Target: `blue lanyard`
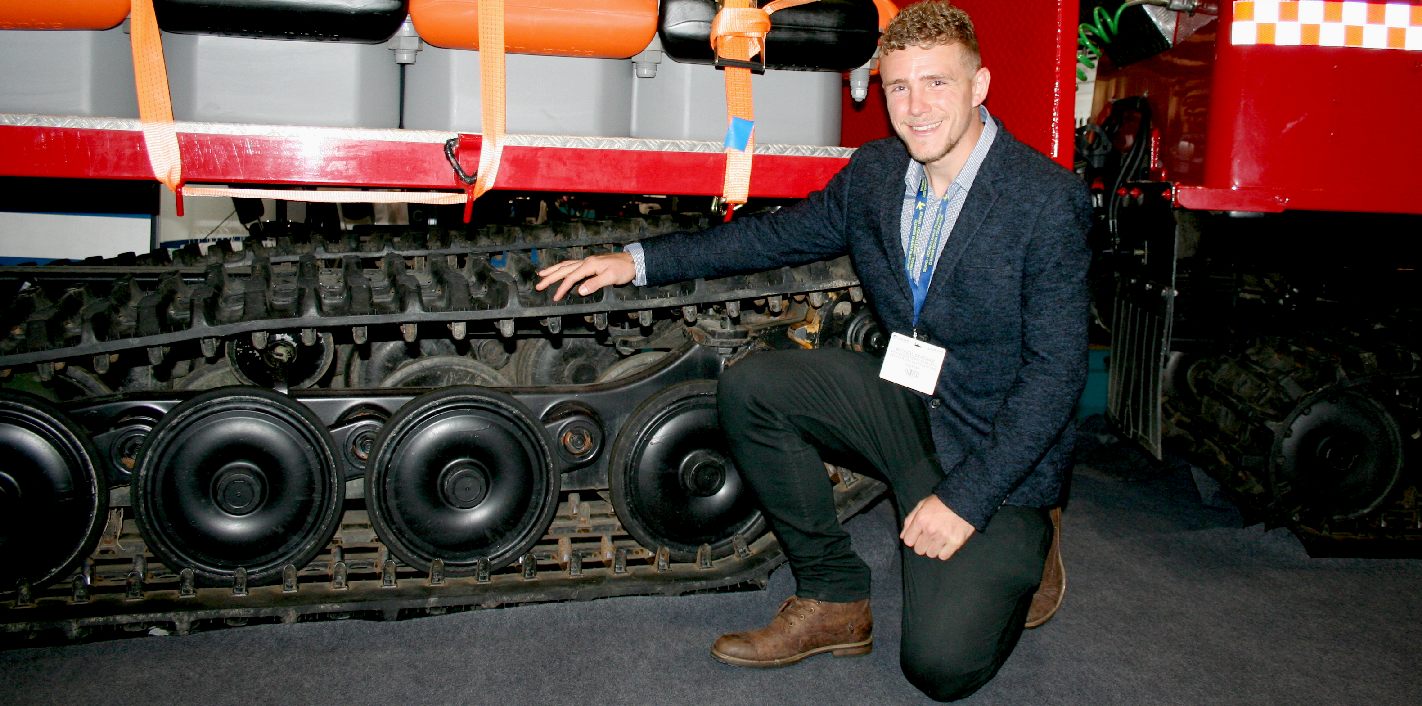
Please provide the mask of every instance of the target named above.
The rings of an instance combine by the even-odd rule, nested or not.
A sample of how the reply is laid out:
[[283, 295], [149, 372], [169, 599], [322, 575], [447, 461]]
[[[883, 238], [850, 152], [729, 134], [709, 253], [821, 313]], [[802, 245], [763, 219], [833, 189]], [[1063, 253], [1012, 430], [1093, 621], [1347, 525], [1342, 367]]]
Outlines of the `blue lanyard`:
[[935, 269], [938, 249], [943, 236], [943, 227], [948, 209], [948, 192], [940, 202], [933, 222], [926, 236], [929, 240], [925, 244], [922, 257], [922, 271], [916, 278], [913, 271], [914, 248], [923, 232], [926, 212], [930, 194], [928, 177], [925, 173], [916, 196], [905, 267], [914, 301], [913, 325], [917, 327], [920, 313]]

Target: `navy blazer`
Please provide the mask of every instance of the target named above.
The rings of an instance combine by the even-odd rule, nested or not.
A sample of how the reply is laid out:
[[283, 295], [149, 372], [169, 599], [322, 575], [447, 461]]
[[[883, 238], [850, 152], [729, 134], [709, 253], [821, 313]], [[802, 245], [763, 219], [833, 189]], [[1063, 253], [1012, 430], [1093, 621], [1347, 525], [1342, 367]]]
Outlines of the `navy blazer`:
[[[1089, 201], [1084, 186], [1074, 175], [1000, 129], [981, 167], [934, 272], [916, 330], [948, 351], [934, 395], [924, 397], [937, 456], [946, 477], [933, 491], [952, 509], [981, 532], [1001, 504], [1044, 508], [1059, 503], [1063, 475], [1071, 463], [1070, 421], [1087, 374]], [[897, 137], [864, 144], [826, 187], [794, 205], [771, 214], [743, 218], [700, 232], [671, 234], [642, 242], [649, 285], [794, 265], [849, 254], [867, 298], [886, 330], [911, 335], [913, 306], [901, 240], [901, 211], [910, 156]]]

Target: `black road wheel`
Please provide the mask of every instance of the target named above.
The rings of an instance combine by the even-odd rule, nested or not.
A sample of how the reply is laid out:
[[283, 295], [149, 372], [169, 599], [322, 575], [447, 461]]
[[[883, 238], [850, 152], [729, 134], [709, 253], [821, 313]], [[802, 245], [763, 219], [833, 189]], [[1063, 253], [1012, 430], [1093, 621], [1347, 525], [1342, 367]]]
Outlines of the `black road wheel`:
[[670, 353], [663, 351], [646, 351], [629, 356], [618, 361], [604, 370], [598, 378], [596, 382], [608, 382], [630, 377], [663, 364], [669, 358]]
[[515, 383], [522, 385], [569, 385], [596, 383], [604, 372], [621, 359], [613, 346], [603, 345], [594, 339], [585, 337], [566, 337], [556, 342], [542, 338], [527, 339], [521, 342], [510, 363]]
[[431, 357], [415, 359], [402, 364], [382, 380], [380, 386], [384, 388], [409, 387], [446, 387], [474, 385], [484, 387], [509, 386], [509, 382], [500, 372], [480, 361], [457, 355], [438, 355]]
[[205, 361], [199, 363], [191, 372], [175, 384], [178, 389], [194, 391], [241, 385], [245, 383], [235, 371], [230, 361], [226, 357], [210, 363]]
[[378, 536], [403, 563], [428, 571], [435, 558], [443, 561], [447, 572], [454, 575], [473, 573], [482, 558], [493, 571], [514, 561], [530, 550], [547, 530], [556, 511], [560, 482], [545, 432], [527, 409], [507, 394], [466, 386], [427, 393], [406, 404], [383, 427], [367, 465], [365, 495], [370, 518]]
[[458, 356], [459, 352], [453, 342], [447, 339], [424, 338], [410, 344], [401, 340], [387, 341], [373, 341], [363, 346], [356, 346], [347, 363], [346, 376], [347, 386], [353, 388], [370, 388], [379, 387], [403, 365], [425, 358], [439, 356]]
[[765, 521], [729, 454], [718, 419], [715, 381], [701, 380], [670, 386], [642, 403], [620, 430], [609, 457], [609, 482], [613, 505], [624, 527], [639, 543], [652, 550], [666, 545], [675, 561], [692, 561], [701, 545], [710, 545], [713, 559], [730, 555], [736, 534], [751, 542], [765, 531]]
[[867, 352], [877, 356], [883, 355], [888, 345], [888, 338], [884, 333], [877, 319], [869, 309], [865, 308], [854, 314], [845, 327], [845, 342], [847, 347], [852, 350], [862, 352]]
[[273, 332], [267, 334], [259, 345], [249, 336], [239, 336], [228, 342], [227, 351], [232, 373], [244, 383], [267, 388], [299, 389], [309, 387], [324, 377], [334, 361], [335, 347], [332, 334], [322, 333], [306, 344], [299, 333]]
[[9, 591], [26, 581], [34, 588], [67, 575], [94, 550], [107, 515], [108, 497], [105, 475], [95, 468], [96, 454], [87, 437], [57, 409], [37, 398], [12, 392], [0, 392], [0, 456], [6, 460], [0, 467], [0, 557], [0, 590]]
[[1275, 444], [1272, 477], [1275, 494], [1302, 506], [1305, 514], [1325, 518], [1351, 518], [1367, 514], [1383, 503], [1401, 478], [1404, 461], [1403, 436], [1395, 419], [1383, 405], [1354, 391], [1330, 389], [1303, 401], [1286, 420]]
[[254, 387], [214, 389], [189, 399], [166, 414], [148, 436], [133, 479], [135, 517], [148, 546], [172, 572], [191, 567], [199, 578], [208, 582], [231, 580], [240, 567], [254, 583], [278, 576], [285, 565], [304, 566], [330, 541], [340, 519], [345, 489], [330, 438], [322, 422], [304, 406], [283, 395]]

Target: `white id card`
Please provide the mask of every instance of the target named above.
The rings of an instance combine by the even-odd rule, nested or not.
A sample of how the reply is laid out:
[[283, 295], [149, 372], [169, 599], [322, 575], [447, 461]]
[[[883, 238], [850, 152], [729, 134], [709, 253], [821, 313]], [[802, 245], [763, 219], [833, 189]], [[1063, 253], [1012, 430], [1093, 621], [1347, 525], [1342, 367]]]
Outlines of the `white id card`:
[[944, 348], [896, 332], [891, 334], [891, 339], [881, 368], [880, 377], [886, 380], [926, 394], [933, 394], [937, 384], [946, 352]]

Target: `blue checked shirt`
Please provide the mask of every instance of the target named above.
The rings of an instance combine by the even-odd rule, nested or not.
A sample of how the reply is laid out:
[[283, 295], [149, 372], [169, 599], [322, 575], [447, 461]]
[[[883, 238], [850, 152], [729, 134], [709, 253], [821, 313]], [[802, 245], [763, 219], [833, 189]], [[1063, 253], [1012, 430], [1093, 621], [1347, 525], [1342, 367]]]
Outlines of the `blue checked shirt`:
[[[905, 185], [900, 223], [901, 243], [910, 267], [906, 268], [910, 280], [914, 281], [930, 263], [936, 263], [960, 214], [968, 193], [999, 129], [984, 105], [979, 107], [979, 116], [983, 123], [983, 131], [964, 165], [953, 181], [942, 199], [930, 200], [922, 223], [932, 224], [937, 221], [940, 209], [948, 208], [942, 222], [943, 237], [933, 238], [931, 233], [924, 233], [920, 241], [913, 244], [917, 252], [910, 252], [910, 241], [917, 195], [926, 176], [924, 165], [912, 160], [904, 176]], [[925, 251], [929, 243], [936, 240], [937, 246], [930, 260]]]

